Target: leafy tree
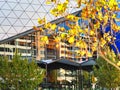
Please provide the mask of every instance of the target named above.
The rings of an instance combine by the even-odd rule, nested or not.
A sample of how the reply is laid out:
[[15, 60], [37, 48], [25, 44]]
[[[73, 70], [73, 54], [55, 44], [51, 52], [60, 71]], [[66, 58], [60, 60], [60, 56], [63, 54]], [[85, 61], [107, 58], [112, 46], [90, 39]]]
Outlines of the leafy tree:
[[85, 71], [83, 71], [83, 85], [87, 85], [87, 86], [88, 88], [89, 86], [88, 85], [90, 85], [89, 82], [90, 84], [90, 77], [89, 72]]
[[5, 90], [12, 90], [10, 89], [15, 90], [33, 90], [38, 87], [38, 85], [42, 82], [44, 75], [44, 70], [40, 69], [34, 61], [29, 62], [27, 59], [21, 59], [23, 58], [19, 55], [15, 54], [12, 60], [11, 61], [7, 59], [9, 58], [5, 57], [1, 57], [0, 60], [0, 79], [1, 77], [0, 84], [0, 89]]
[[[59, 26], [52, 22], [52, 23], [46, 21], [46, 20], [44, 17], [43, 19], [39, 18], [38, 21], [39, 24], [43, 24], [43, 28], [34, 26], [33, 28], [36, 30], [43, 32], [47, 30], [49, 33], [50, 34], [52, 35], [56, 42], [64, 41], [70, 43], [68, 44], [73, 45], [79, 48], [79, 52], [78, 50], [75, 52], [76, 56], [81, 58], [84, 57], [88, 58], [93, 56], [93, 54], [97, 51], [100, 56], [101, 57], [110, 64], [120, 70], [119, 65], [120, 67], [120, 61], [117, 62], [118, 64], [115, 63], [110, 60], [106, 57], [102, 49], [107, 46], [112, 46], [114, 49], [115, 55], [116, 53], [118, 57], [116, 58], [120, 59], [120, 55], [118, 47], [120, 46], [115, 44], [118, 43], [119, 43], [119, 39], [116, 39], [116, 37], [119, 37], [120, 27], [120, 26], [117, 25], [118, 18], [116, 18], [119, 11], [118, 5], [119, 5], [118, 1], [116, 0], [76, 0], [77, 2], [77, 6], [72, 8], [80, 8], [83, 3], [84, 5], [83, 7], [82, 5], [82, 10], [80, 16], [71, 15], [67, 10], [69, 7], [70, 0], [66, 0], [63, 2], [60, 1], [62, 0], [46, 0], [47, 4], [55, 3], [55, 7], [50, 11], [52, 15], [53, 15], [56, 17], [62, 16], [66, 19], [65, 23], [69, 28], [69, 30], [61, 26]], [[49, 42], [48, 36], [43, 36], [41, 39], [42, 42], [43, 40], [43, 44], [48, 44]], [[78, 20], [81, 20], [81, 23], [79, 24]], [[105, 29], [107, 28], [108, 30]], [[57, 29], [57, 34], [56, 32]]]
[[[97, 64], [99, 68], [97, 69], [98, 68], [94, 68], [94, 73], [97, 78], [98, 82], [97, 80], [98, 85], [103, 86], [101, 87], [111, 88], [115, 88], [119, 86], [120, 84], [120, 71], [110, 64], [103, 59], [105, 58], [99, 57], [97, 60]], [[110, 58], [108, 59], [116, 63], [117, 59], [118, 60], [116, 55], [115, 55], [113, 51], [108, 48], [106, 50], [106, 57]]]

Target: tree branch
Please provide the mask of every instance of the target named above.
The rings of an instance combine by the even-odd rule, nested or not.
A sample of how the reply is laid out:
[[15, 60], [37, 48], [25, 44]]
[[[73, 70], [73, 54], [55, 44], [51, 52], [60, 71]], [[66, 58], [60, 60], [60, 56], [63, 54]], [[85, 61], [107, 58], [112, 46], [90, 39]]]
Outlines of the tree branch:
[[103, 53], [99, 51], [99, 56], [100, 56], [106, 61], [117, 69], [120, 70], [120, 67], [116, 65], [116, 64], [112, 62], [102, 54]]

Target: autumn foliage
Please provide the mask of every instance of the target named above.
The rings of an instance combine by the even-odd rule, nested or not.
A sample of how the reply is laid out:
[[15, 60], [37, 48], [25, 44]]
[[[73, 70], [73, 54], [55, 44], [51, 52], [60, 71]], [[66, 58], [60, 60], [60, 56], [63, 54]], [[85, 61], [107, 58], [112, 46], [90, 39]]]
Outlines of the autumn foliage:
[[[56, 17], [60, 17], [61, 16], [65, 18], [66, 20], [65, 22], [66, 24], [69, 28], [69, 30], [66, 30], [66, 28], [62, 27], [59, 26], [54, 23], [47, 22], [45, 18], [38, 19], [38, 22], [41, 26], [41, 24], [45, 25], [43, 29], [35, 28], [35, 30], [39, 30], [42, 31], [46, 30], [54, 32], [53, 36], [56, 42], [64, 41], [69, 43], [71, 45], [75, 45], [73, 46], [78, 47], [78, 50], [74, 53], [82, 58], [83, 56], [87, 58], [92, 57], [95, 52], [97, 52], [99, 56], [103, 57], [106, 61], [114, 66], [118, 69], [120, 70], [119, 65], [109, 60], [104, 54], [103, 48], [106, 48], [107, 46], [112, 47], [110, 46], [114, 47], [114, 53], [118, 56], [118, 60], [120, 57], [119, 50], [117, 45], [116, 44], [117, 41], [120, 41], [117, 39], [116, 41], [116, 34], [120, 32], [120, 26], [117, 25], [118, 20], [117, 15], [119, 11], [118, 5], [120, 3], [115, 0], [76, 0], [77, 4], [76, 8], [80, 8], [82, 4], [86, 5], [83, 7], [79, 16], [76, 16], [71, 14], [66, 11], [69, 6], [69, 4], [70, 0], [66, 0], [63, 2], [60, 1], [62, 0], [46, 0], [46, 3], [49, 4], [54, 3], [55, 5], [56, 6], [52, 9], [51, 9], [50, 13]], [[40, 39], [45, 43], [43, 44], [48, 44], [49, 42], [48, 36], [44, 36]], [[109, 31], [105, 29], [109, 27]], [[79, 20], [81, 20], [81, 23], [79, 23]], [[57, 34], [56, 32], [57, 29]], [[119, 61], [118, 62], [119, 64]]]

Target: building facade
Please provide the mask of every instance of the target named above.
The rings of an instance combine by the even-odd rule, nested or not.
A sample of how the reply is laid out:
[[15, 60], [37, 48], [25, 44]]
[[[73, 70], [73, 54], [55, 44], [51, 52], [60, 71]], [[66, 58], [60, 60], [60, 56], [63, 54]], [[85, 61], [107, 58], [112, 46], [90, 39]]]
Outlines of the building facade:
[[9, 59], [13, 59], [12, 58], [16, 51], [17, 49], [18, 53], [20, 53], [22, 57], [23, 58], [27, 58], [29, 60], [35, 59], [36, 60], [41, 60], [45, 58], [45, 52], [44, 45], [43, 47], [40, 43], [40, 37], [44, 36], [41, 34], [44, 34], [39, 32], [35, 32], [24, 36], [23, 36], [13, 39], [5, 43], [0, 44], [0, 56], [4, 56], [2, 55], [8, 56]]
[[[2, 40], [0, 42], [0, 56], [4, 56], [2, 55], [8, 56], [9, 59], [13, 59], [12, 58], [16, 50], [20, 53], [23, 58], [27, 58], [31, 60], [32, 59], [38, 60], [49, 59], [59, 59], [63, 58], [72, 59], [72, 52], [69, 52], [71, 48], [66, 44], [62, 42], [57, 43], [53, 40], [54, 39], [50, 37], [49, 40], [50, 43], [46, 45], [43, 45], [43, 41], [42, 43], [41, 40], [40, 40], [42, 36], [47, 35], [46, 32], [37, 31], [32, 29], [26, 31], [13, 36]], [[65, 26], [65, 18], [61, 17], [63, 18], [59, 18], [53, 21], [51, 21], [51, 23], [55, 23], [60, 26]], [[81, 12], [74, 12], [76, 13], [72, 13], [75, 15], [76, 15]], [[42, 25], [39, 27], [43, 27]], [[49, 35], [49, 32], [48, 33]], [[57, 47], [58, 46], [60, 47]]]
[[80, 59], [76, 57], [75, 52], [75, 47], [68, 44], [64, 42], [55, 42], [55, 40], [53, 38], [49, 37], [49, 44], [43, 45], [43, 42], [40, 40], [43, 35], [44, 37], [44, 32], [37, 31], [39, 32], [34, 32], [30, 34], [23, 36], [17, 38], [9, 41], [5, 43], [0, 44], [0, 56], [8, 56], [9, 59], [12, 59], [13, 55], [14, 55], [16, 50], [17, 50], [19, 54], [20, 53], [23, 58], [26, 58], [31, 60], [33, 59], [37, 60], [52, 59], [61, 59], [65, 58], [63, 59], [74, 60], [78, 60]]

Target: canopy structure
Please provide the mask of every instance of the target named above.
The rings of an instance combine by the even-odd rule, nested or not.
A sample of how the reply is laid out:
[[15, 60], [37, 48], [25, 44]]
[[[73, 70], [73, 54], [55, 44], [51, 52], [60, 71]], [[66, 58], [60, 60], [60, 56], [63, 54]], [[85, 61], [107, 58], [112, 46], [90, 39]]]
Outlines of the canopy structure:
[[91, 71], [92, 70], [94, 65], [96, 65], [96, 62], [92, 59], [90, 59], [80, 64], [82, 69], [87, 71]]
[[84, 70], [91, 71], [93, 66], [97, 64], [96, 63], [93, 59], [89, 59], [86, 61], [81, 62], [77, 62], [72, 60], [62, 59], [58, 59], [60, 60], [42, 60], [37, 62], [38, 64], [41, 68], [46, 68], [48, 70], [52, 70], [62, 68], [68, 70], [77, 70], [81, 69]]
[[75, 70], [79, 69], [79, 63], [76, 62], [71, 60], [63, 59], [59, 59], [61, 60], [44, 60], [38, 61], [38, 65], [42, 68], [46, 68], [48, 70], [52, 70], [62, 68], [68, 70]]
[[[63, 59], [55, 60], [49, 59], [51, 60], [41, 60], [36, 63], [42, 68], [46, 69], [46, 77], [45, 81], [46, 79], [45, 83], [42, 83], [41, 86], [45, 88], [48, 87], [46, 88], [50, 87], [49, 88], [53, 86], [49, 83], [48, 78], [49, 73], [48, 75], [48, 73], [49, 71], [62, 68], [66, 70], [72, 70], [70, 71], [76, 70], [74, 71], [78, 70], [78, 72], [76, 72], [77, 74], [76, 80], [79, 81], [81, 81], [79, 83], [81, 83], [81, 84], [79, 84], [77, 86], [76, 85], [72, 83], [72, 84], [66, 84], [64, 85], [67, 86], [68, 85], [70, 88], [70, 85], [72, 85], [76, 87], [73, 88], [80, 88], [78, 89], [82, 90], [82, 86], [82, 82], [81, 79], [82, 81], [82, 77], [79, 78], [80, 75], [81, 77], [81, 70], [92, 71], [93, 64], [94, 65], [96, 65], [96, 63], [93, 59], [89, 59], [86, 61], [84, 61], [80, 62], [71, 60]], [[54, 85], [57, 86], [57, 85], [58, 84]], [[65, 79], [66, 81], [66, 78]]]

